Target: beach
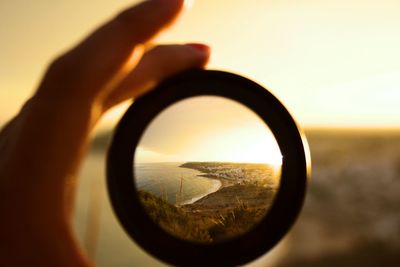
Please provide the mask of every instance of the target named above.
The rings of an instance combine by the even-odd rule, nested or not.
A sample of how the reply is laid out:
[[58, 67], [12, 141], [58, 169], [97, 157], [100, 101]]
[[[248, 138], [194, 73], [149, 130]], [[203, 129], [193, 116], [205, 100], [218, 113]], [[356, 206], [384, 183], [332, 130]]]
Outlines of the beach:
[[224, 182], [218, 179], [213, 179], [215, 178], [211, 177], [200, 175], [200, 176], [211, 179], [214, 181], [213, 185], [209, 190], [209, 191], [201, 195], [194, 197], [189, 200], [183, 202], [178, 205], [186, 205], [193, 204], [209, 195], [219, 191], [222, 188], [226, 186], [226, 184], [224, 184]]
[[[268, 209], [272, 203], [277, 189], [274, 182], [271, 182], [272, 176], [272, 172], [263, 164], [207, 162], [188, 162], [179, 167], [195, 169], [202, 172], [200, 176], [219, 180], [221, 185], [218, 189], [191, 203], [186, 203], [192, 205], [185, 205], [186, 211], [214, 210], [218, 212], [234, 207], [239, 201], [250, 207], [258, 207]], [[253, 176], [255, 171], [258, 178]]]
[[190, 204], [203, 197], [218, 190], [221, 186], [220, 180], [216, 179], [211, 179], [207, 177], [202, 177], [202, 172], [194, 169], [184, 168], [179, 167], [184, 163], [174, 162], [169, 162], [165, 163], [135, 163], [135, 181], [137, 189], [149, 192], [173, 205], [177, 205]]

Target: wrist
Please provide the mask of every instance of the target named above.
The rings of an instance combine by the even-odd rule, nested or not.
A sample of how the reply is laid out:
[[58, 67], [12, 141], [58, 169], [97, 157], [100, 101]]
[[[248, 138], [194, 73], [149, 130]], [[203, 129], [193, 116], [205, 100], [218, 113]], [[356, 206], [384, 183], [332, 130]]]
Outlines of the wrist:
[[51, 221], [47, 221], [46, 224], [42, 224], [40, 228], [36, 229], [31, 226], [21, 228], [15, 227], [18, 223], [13, 225], [15, 226], [2, 234], [2, 240], [3, 246], [0, 246], [0, 254], [3, 266], [51, 266], [68, 267], [72, 266], [81, 267], [87, 267], [92, 265], [87, 257], [81, 250], [77, 241], [73, 236], [69, 228], [64, 224], [56, 224]]

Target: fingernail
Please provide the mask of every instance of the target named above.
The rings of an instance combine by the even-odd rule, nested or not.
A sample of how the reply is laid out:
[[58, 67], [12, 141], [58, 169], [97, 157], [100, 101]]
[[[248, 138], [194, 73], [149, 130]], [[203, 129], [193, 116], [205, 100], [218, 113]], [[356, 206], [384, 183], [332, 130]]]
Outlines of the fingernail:
[[189, 46], [196, 49], [197, 50], [207, 54], [210, 53], [211, 48], [207, 45], [199, 43], [189, 43], [184, 45]]

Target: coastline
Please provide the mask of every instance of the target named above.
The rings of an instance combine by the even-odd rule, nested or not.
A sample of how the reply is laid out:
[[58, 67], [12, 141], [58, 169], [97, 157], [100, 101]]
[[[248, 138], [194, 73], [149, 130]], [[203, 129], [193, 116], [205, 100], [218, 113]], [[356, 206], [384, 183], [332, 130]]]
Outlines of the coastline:
[[220, 186], [219, 190], [223, 188], [231, 186], [235, 184], [234, 182], [228, 180], [228, 179], [219, 177], [211, 174], [209, 174], [204, 173], [199, 175], [198, 176], [207, 178], [215, 180], [218, 180], [221, 184], [221, 188]]
[[272, 204], [276, 193], [275, 189], [258, 186], [253, 184], [237, 184], [229, 186], [220, 189], [199, 199], [191, 204], [183, 205], [181, 206], [186, 212], [206, 214], [211, 215], [220, 214], [231, 210], [237, 207], [245, 207], [260, 210], [266, 212]]
[[184, 202], [181, 204], [178, 205], [180, 206], [186, 206], [196, 204], [196, 202], [200, 201], [210, 195], [216, 193], [222, 189], [230, 186], [235, 185], [235, 183], [225, 178], [219, 177], [215, 175], [213, 175], [209, 173], [205, 173], [197, 168], [184, 166], [188, 163], [185, 163], [178, 167], [192, 169], [200, 172], [202, 173], [196, 176], [207, 178], [214, 181], [218, 181], [220, 185], [214, 187], [205, 194], [200, 195], [202, 196], [195, 197], [189, 200]]
[[211, 194], [212, 194], [218, 191], [223, 187], [223, 183], [218, 179], [215, 179], [208, 177], [200, 175], [197, 176], [199, 176], [211, 179], [213, 182], [217, 182], [219, 183], [214, 183], [213, 187], [206, 193], [201, 195], [197, 197], [194, 197], [189, 200], [183, 202], [179, 204], [179, 206], [188, 205], [194, 204], [196, 202]]
[[[246, 181], [239, 178], [234, 179], [234, 177], [228, 176], [223, 176], [223, 170], [219, 169], [207, 168], [206, 165], [211, 163], [189, 163], [182, 164], [180, 167], [184, 168], [193, 169], [202, 173], [197, 176], [204, 177], [209, 179], [216, 180], [220, 182], [219, 188], [212, 190], [207, 194], [196, 198], [189, 202], [184, 203], [180, 205], [186, 212], [197, 213], [201, 212], [208, 214], [220, 213], [222, 211], [231, 209], [240, 205], [245, 205], [252, 208], [260, 209], [265, 211], [269, 208], [273, 201], [276, 191], [273, 187], [260, 185], [256, 183]], [[225, 163], [212, 163], [211, 164], [222, 165]]]

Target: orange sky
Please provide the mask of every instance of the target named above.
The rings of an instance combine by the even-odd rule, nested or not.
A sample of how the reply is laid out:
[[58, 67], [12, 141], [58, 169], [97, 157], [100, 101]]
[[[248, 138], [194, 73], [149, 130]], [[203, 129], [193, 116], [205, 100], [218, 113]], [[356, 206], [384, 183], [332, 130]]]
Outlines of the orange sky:
[[282, 158], [279, 148], [270, 130], [260, 118], [248, 108], [237, 102], [220, 97], [212, 96], [200, 96], [181, 101], [171, 106], [158, 115], [151, 123], [142, 136], [135, 157], [135, 162], [174, 162], [197, 161], [215, 161], [236, 162], [281, 164]]
[[[160, 37], [161, 42], [181, 42], [204, 41], [212, 46], [214, 54], [209, 68], [229, 70], [247, 76], [270, 88], [285, 104], [299, 122], [306, 127], [320, 126], [337, 127], [400, 127], [400, 28], [400, 0], [280, 0], [234, 0], [224, 1], [201, 0], [194, 3], [192, 9], [186, 13], [174, 28]], [[53, 57], [79, 40], [98, 24], [134, 1], [122, 0], [65, 0], [61, 1], [41, 0], [32, 1], [18, 0], [1, 0], [0, 5], [0, 106], [0, 124], [11, 117], [36, 86], [46, 66]], [[113, 115], [111, 120], [103, 121], [103, 127], [109, 127], [117, 115]]]

